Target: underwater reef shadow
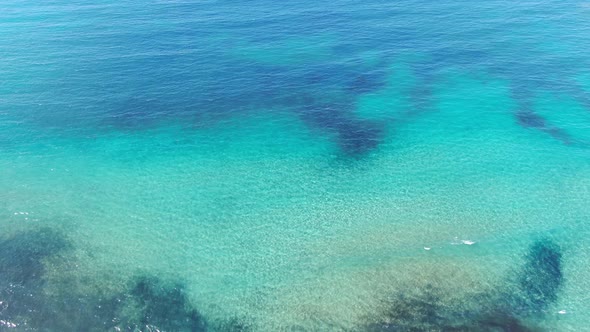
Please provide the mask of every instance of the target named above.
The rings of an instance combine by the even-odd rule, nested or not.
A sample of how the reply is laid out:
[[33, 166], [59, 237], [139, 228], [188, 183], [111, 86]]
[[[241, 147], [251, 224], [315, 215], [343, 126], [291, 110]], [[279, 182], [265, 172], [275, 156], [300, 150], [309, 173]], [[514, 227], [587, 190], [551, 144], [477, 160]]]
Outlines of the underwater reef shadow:
[[346, 105], [326, 104], [322, 104], [315, 101], [311, 98], [305, 98], [303, 106], [299, 108], [298, 114], [301, 119], [311, 128], [330, 135], [333, 137], [339, 149], [344, 156], [356, 159], [360, 159], [377, 149], [384, 139], [386, 132], [384, 124], [376, 121], [358, 118]]
[[512, 96], [517, 102], [518, 108], [514, 113], [517, 124], [524, 128], [537, 130], [545, 133], [557, 140], [566, 145], [572, 145], [573, 139], [564, 129], [551, 124], [542, 116], [536, 112], [534, 110], [531, 104], [532, 98], [531, 93], [526, 88], [515, 86], [513, 86], [511, 90]]
[[[48, 270], [46, 265], [49, 259], [53, 263], [72, 259], [67, 253], [74, 249], [71, 241], [61, 233], [47, 228], [19, 233], [9, 238], [0, 238], [0, 331], [189, 331], [193, 332], [208, 331], [250, 331], [249, 325], [234, 317], [221, 320], [210, 321], [206, 320], [189, 298], [185, 282], [165, 279], [149, 274], [140, 274], [128, 281], [119, 292], [88, 292], [89, 287], [82, 287], [78, 285], [88, 286], [88, 280], [71, 280], [67, 278], [59, 281], [58, 285], [51, 284], [47, 277]], [[100, 288], [104, 281], [99, 277], [96, 281], [96, 288]]]
[[417, 287], [408, 287], [388, 298], [381, 310], [371, 317], [357, 331], [383, 332], [388, 331], [457, 331], [522, 332], [545, 331], [535, 323], [544, 316], [551, 305], [556, 302], [564, 281], [562, 270], [562, 256], [560, 247], [551, 240], [543, 239], [532, 244], [526, 256], [524, 265], [509, 276], [502, 284], [468, 297], [462, 296], [458, 298], [442, 287], [428, 284]]
[[29, 316], [38, 316], [43, 302], [40, 298], [43, 293], [45, 282], [44, 276], [46, 271], [44, 260], [49, 257], [58, 256], [71, 248], [71, 243], [59, 233], [48, 228], [36, 230], [17, 234], [11, 237], [0, 239], [0, 330], [22, 326], [28, 329], [33, 319]]

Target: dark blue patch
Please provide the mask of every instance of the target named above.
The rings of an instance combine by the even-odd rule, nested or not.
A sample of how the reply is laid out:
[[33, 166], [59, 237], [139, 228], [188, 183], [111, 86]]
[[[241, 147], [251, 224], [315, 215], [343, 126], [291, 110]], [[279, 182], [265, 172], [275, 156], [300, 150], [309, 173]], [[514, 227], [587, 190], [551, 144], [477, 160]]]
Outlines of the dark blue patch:
[[139, 321], [134, 324], [138, 328], [142, 330], [150, 327], [165, 331], [206, 331], [206, 324], [200, 313], [191, 305], [186, 293], [184, 284], [177, 282], [170, 283], [168, 284], [157, 278], [152, 276], [147, 277], [141, 277], [136, 280], [130, 292], [132, 302], [138, 306], [141, 310]]
[[[454, 300], [441, 288], [428, 285], [421, 289], [408, 290], [393, 297], [390, 301], [385, 311], [379, 315], [381, 321], [370, 323], [359, 330], [376, 332], [395, 331], [482, 331], [495, 332], [499, 331], [526, 332], [536, 331], [519, 318], [508, 313], [507, 308], [495, 309], [496, 303], [493, 296], [485, 294], [467, 301]], [[464, 308], [467, 304], [471, 309]]]
[[427, 285], [420, 287], [412, 287], [393, 295], [384, 308], [383, 312], [377, 313], [378, 319], [362, 327], [361, 331], [485, 331], [494, 332], [501, 331], [526, 332], [539, 331], [538, 328], [530, 326], [529, 318], [543, 315], [549, 306], [557, 300], [559, 291], [563, 284], [562, 255], [559, 246], [550, 240], [545, 239], [536, 242], [530, 247], [524, 266], [518, 270], [516, 278], [510, 279], [500, 287], [491, 288], [489, 291], [467, 299], [458, 299], [450, 295], [444, 288]]
[[526, 111], [518, 111], [515, 115], [519, 124], [524, 127], [529, 128], [546, 128], [547, 124], [546, 120], [541, 116], [532, 111], [528, 110]]
[[511, 91], [512, 96], [517, 102], [519, 106], [518, 110], [514, 114], [518, 124], [526, 128], [530, 128], [543, 129], [547, 128], [547, 123], [545, 119], [537, 113], [533, 111], [531, 101], [533, 97], [530, 91], [526, 86], [524, 82], [513, 83]]
[[531, 247], [526, 257], [527, 261], [521, 272], [518, 282], [519, 286], [526, 298], [521, 300], [523, 308], [535, 312], [540, 312], [546, 309], [549, 305], [557, 300], [558, 294], [563, 282], [562, 263], [561, 264], [562, 256], [560, 248], [553, 241], [546, 239], [534, 243]]
[[383, 128], [372, 122], [356, 120], [343, 123], [342, 125], [338, 127], [338, 142], [340, 147], [345, 154], [352, 156], [361, 156], [374, 150], [375, 150], [382, 141], [384, 133]]
[[12, 283], [26, 284], [26, 283], [40, 279], [43, 275], [44, 271], [43, 260], [48, 257], [62, 252], [70, 247], [70, 243], [59, 233], [50, 229], [42, 229], [40, 230], [27, 232], [18, 234], [10, 238], [0, 241], [0, 280], [8, 280]]
[[251, 326], [241, 320], [234, 318], [232, 318], [225, 321], [209, 324], [213, 326], [212, 330], [222, 332], [248, 332], [252, 330]]
[[39, 230], [21, 233], [9, 238], [0, 241], [0, 319], [20, 326], [35, 318], [43, 317], [43, 311], [47, 308], [45, 299], [43, 295], [43, 288], [45, 284], [44, 273], [45, 275], [44, 260], [52, 256], [58, 255], [71, 247], [70, 243], [61, 234], [50, 229]]
[[339, 147], [344, 154], [357, 157], [361, 156], [377, 148], [382, 141], [384, 134], [384, 129], [378, 123], [354, 118], [350, 112], [346, 112], [347, 107], [344, 104], [340, 109], [337, 105], [331, 106], [318, 106], [313, 104], [313, 99], [310, 98], [303, 109], [300, 112], [302, 119], [309, 125], [334, 135]]
[[570, 144], [572, 140], [569, 134], [564, 130], [560, 128], [550, 125], [543, 117], [532, 111], [528, 110], [520, 111], [514, 113], [518, 123], [523, 127], [536, 129], [544, 132], [548, 134], [552, 137], [560, 141], [565, 144]]
[[479, 319], [475, 322], [471, 324], [467, 324], [466, 328], [459, 331], [478, 331], [501, 332], [530, 332], [539, 331], [539, 329], [527, 326], [525, 324], [521, 319], [501, 311], [496, 313], [485, 316]]
[[[179, 282], [166, 282], [154, 276], [143, 276], [135, 279], [126, 292], [102, 296], [87, 293], [75, 286], [81, 281], [65, 279], [58, 284], [53, 284], [52, 292], [47, 293], [44, 262], [49, 257], [55, 258], [73, 248], [68, 240], [58, 232], [48, 229], [36, 231], [25, 232], [0, 241], [0, 319], [6, 324], [15, 324], [19, 330], [36, 331], [104, 331], [116, 329], [127, 331], [146, 331], [150, 330], [173, 331], [207, 331], [207, 324], [196, 308], [192, 305], [187, 297], [184, 284]], [[234, 319], [218, 324], [227, 327], [226, 331], [247, 331], [247, 326]]]
[[532, 97], [530, 92], [522, 82], [513, 86], [512, 91], [513, 98], [519, 103], [519, 110], [514, 113], [517, 122], [521, 127], [536, 129], [546, 133], [565, 144], [570, 144], [572, 140], [571, 136], [563, 129], [553, 125], [546, 121], [546, 119], [534, 111], [531, 104]]
[[41, 292], [35, 295], [40, 299], [36, 312], [30, 312], [26, 317], [29, 326], [34, 328], [34, 330], [53, 331], [107, 331], [114, 330], [121, 321], [120, 312], [125, 297], [123, 293], [116, 296], [99, 297], [95, 295], [85, 294], [76, 288], [75, 284], [67, 284], [62, 287], [68, 288], [61, 290], [58, 294], [48, 295], [44, 292]]
[[386, 83], [386, 74], [382, 71], [373, 71], [354, 75], [351, 81], [350, 79], [346, 85], [345, 90], [350, 93], [357, 95], [359, 95], [371, 92], [376, 91], [385, 87]]

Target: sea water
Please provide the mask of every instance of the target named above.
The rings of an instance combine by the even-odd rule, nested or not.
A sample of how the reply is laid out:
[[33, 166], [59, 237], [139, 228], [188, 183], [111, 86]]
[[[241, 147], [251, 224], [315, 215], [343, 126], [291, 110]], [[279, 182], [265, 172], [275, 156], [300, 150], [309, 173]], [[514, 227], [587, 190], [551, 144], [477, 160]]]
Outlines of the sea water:
[[265, 1], [172, 0], [125, 1], [3, 0], [0, 9], [0, 330], [31, 331], [439, 331], [590, 331], [590, 70], [590, 4], [584, 1], [417, 1]]

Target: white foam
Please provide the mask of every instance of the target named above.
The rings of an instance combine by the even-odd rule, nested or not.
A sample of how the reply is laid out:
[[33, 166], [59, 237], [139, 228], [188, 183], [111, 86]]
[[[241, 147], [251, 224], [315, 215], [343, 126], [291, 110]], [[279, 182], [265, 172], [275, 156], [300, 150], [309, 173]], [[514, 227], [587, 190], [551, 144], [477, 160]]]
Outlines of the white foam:
[[17, 325], [9, 321], [4, 320], [0, 320], [0, 326], [7, 326], [5, 327], [13, 328], [17, 326]]

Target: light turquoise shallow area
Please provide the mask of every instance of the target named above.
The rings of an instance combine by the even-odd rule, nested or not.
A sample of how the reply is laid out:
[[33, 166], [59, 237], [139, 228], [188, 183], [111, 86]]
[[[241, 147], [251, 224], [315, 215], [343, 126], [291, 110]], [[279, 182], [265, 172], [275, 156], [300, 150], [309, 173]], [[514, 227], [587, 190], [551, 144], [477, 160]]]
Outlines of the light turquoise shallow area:
[[[316, 139], [299, 120], [279, 110], [229, 120], [214, 127], [197, 129], [171, 125], [135, 133], [109, 133], [90, 138], [70, 137], [23, 140], [0, 153], [2, 226], [8, 233], [48, 225], [66, 231], [77, 244], [75, 271], [53, 270], [50, 277], [58, 279], [65, 273], [80, 278], [104, 278], [109, 283], [98, 287], [111, 287], [140, 270], [187, 279], [191, 295], [205, 314], [214, 317], [230, 313], [245, 317], [262, 330], [278, 330], [292, 325], [311, 326], [337, 322], [348, 328], [376, 308], [381, 297], [404, 281], [440, 278], [456, 286], [474, 282], [489, 285], [518, 263], [531, 240], [546, 235], [565, 245], [565, 294], [548, 315], [546, 324], [573, 331], [589, 324], [586, 292], [590, 278], [588, 252], [590, 184], [590, 151], [584, 147], [566, 146], [543, 132], [521, 128], [513, 119], [506, 82], [482, 79], [482, 75], [449, 75], [435, 94], [437, 103], [429, 113], [390, 124], [385, 144], [363, 160], [342, 159], [329, 139]], [[364, 96], [356, 110], [365, 118], [384, 118], [391, 114], [388, 105], [405, 102], [393, 86]], [[536, 100], [541, 109], [559, 104], [570, 112], [555, 115], [557, 123], [575, 126], [584, 135], [579, 119], [590, 115], [573, 102], [541, 94]], [[11, 128], [17, 136], [24, 127]], [[557, 315], [558, 310], [567, 310], [568, 315]], [[474, 241], [473, 245], [462, 244], [462, 240]]]

